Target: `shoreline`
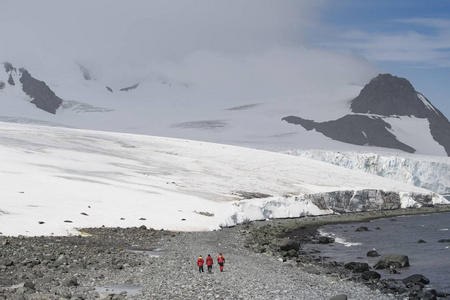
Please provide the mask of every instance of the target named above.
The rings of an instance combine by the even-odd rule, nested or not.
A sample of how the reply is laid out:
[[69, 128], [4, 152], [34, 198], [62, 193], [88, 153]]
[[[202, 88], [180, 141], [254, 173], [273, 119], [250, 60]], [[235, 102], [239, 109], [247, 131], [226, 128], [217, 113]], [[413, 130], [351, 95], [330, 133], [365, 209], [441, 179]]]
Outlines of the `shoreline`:
[[[252, 222], [210, 232], [171, 232], [142, 227], [124, 228], [90, 228], [80, 229], [90, 235], [66, 236], [12, 237], [0, 236], [1, 251], [0, 256], [0, 299], [99, 299], [200, 299], [259, 299], [331, 299], [339, 295], [347, 295], [349, 299], [372, 299], [377, 300], [396, 299], [395, 292], [383, 292], [384, 282], [367, 283], [355, 279], [341, 266], [329, 263], [298, 250], [294, 252], [294, 256], [287, 256], [288, 251], [280, 250], [280, 244], [284, 237], [296, 230], [300, 242], [310, 242], [319, 227], [326, 224], [363, 221], [369, 219], [405, 215], [450, 212], [450, 206], [392, 211], [369, 212]], [[213, 274], [199, 274], [196, 262], [199, 254], [216, 256], [222, 252], [226, 258], [225, 272], [218, 272], [217, 262], [213, 267]], [[104, 290], [112, 286], [117, 287], [129, 285], [140, 291], [132, 296], [130, 290]], [[152, 251], [160, 252], [159, 258], [145, 253]]]
[[[318, 243], [319, 229], [324, 225], [366, 222], [372, 220], [400, 216], [419, 215], [450, 212], [450, 205], [440, 205], [432, 207], [410, 208], [394, 210], [349, 213], [318, 216], [313, 216], [291, 219], [277, 219], [265, 221], [256, 221], [251, 224], [243, 225], [241, 230], [246, 238], [246, 246], [264, 255], [276, 256], [285, 263], [294, 262], [300, 268], [309, 273], [327, 276], [340, 280], [356, 282], [365, 285], [371, 289], [379, 291], [389, 296], [401, 299], [408, 295], [410, 299], [419, 299], [427, 292], [425, 284], [406, 287], [401, 280], [377, 279], [364, 280], [361, 273], [357, 274], [346, 266], [347, 262], [330, 261], [319, 252], [314, 253], [306, 252], [302, 245]], [[293, 244], [297, 244], [297, 248], [282, 248], [287, 239], [291, 240]], [[443, 299], [447, 294], [437, 291]], [[375, 271], [368, 265], [371, 272]], [[266, 243], [270, 240], [270, 245]]]
[[[275, 219], [270, 219], [270, 221], [277, 224], [291, 226], [295, 227], [296, 226], [291, 224], [299, 223], [299, 227], [311, 227], [309, 226], [319, 227], [332, 224], [365, 222], [376, 219], [400, 216], [426, 214], [450, 212], [450, 204], [448, 205], [436, 205], [432, 207], [408, 208], [404, 208], [392, 210], [371, 211], [357, 212], [351, 212], [340, 214], [335, 214], [312, 216], [308, 216], [297, 218]], [[260, 221], [253, 221], [257, 226], [263, 225], [269, 221], [258, 220]]]

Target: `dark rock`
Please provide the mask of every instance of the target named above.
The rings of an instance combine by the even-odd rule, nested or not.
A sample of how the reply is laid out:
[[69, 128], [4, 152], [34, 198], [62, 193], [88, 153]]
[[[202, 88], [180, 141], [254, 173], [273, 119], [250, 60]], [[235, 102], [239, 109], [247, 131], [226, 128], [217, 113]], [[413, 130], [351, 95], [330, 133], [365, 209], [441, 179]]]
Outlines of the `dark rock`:
[[13, 79], [11, 74], [10, 74], [8, 79], [8, 83], [13, 86], [15, 86], [15, 84], [14, 79]]
[[379, 279], [381, 278], [381, 274], [378, 273], [378, 272], [367, 270], [369, 271], [364, 271], [362, 274], [362, 278], [365, 280], [370, 280]]
[[369, 265], [366, 263], [359, 263], [359, 262], [355, 264], [353, 270], [354, 273], [362, 273], [369, 270]]
[[1, 260], [0, 258], [0, 266], [13, 266], [14, 264], [14, 262], [10, 259], [6, 258], [2, 258]]
[[421, 239], [420, 240], [419, 239], [417, 243], [426, 243], [426, 241], [425, 241]]
[[318, 240], [320, 241], [318, 242], [322, 244], [326, 244], [333, 243], [335, 241], [334, 238], [329, 237], [325, 236], [320, 236]]
[[414, 283], [418, 283], [425, 284], [425, 285], [430, 283], [429, 279], [420, 274], [414, 274], [402, 280], [403, 282], [403, 283], [407, 284], [411, 282]]
[[356, 145], [366, 145], [398, 149], [406, 152], [413, 153], [417, 150], [397, 140], [396, 136], [391, 131], [391, 125], [379, 117], [360, 115], [347, 115], [339, 119], [320, 123], [294, 116], [288, 116], [281, 119], [287, 122], [296, 125], [300, 125], [309, 131], [314, 129], [319, 132], [328, 137], [335, 140]]
[[139, 86], [139, 83], [135, 84], [131, 86], [124, 88], [120, 89], [120, 91], [127, 91], [135, 89]]
[[62, 283], [63, 286], [77, 286], [78, 284], [77, 278], [75, 276], [71, 275], [70, 275], [65, 278], [64, 279]]
[[8, 62], [5, 62], [4, 65], [5, 71], [8, 73], [12, 71], [13, 71], [17, 70], [12, 66], [12, 64]]
[[369, 266], [367, 263], [353, 262], [349, 262], [344, 265], [344, 268], [351, 270], [355, 273], [361, 273], [366, 271], [369, 270]]
[[47, 86], [45, 82], [33, 78], [27, 70], [21, 68], [20, 71], [22, 74], [20, 78], [20, 82], [22, 83], [22, 87], [23, 91], [33, 99], [31, 102], [41, 109], [50, 113], [55, 114], [57, 109], [62, 105], [62, 99], [56, 96], [54, 92]]
[[361, 226], [359, 227], [354, 231], [359, 232], [366, 232], [370, 230], [365, 226]]
[[113, 91], [110, 87], [106, 86], [106, 89], [112, 93], [113, 93]]
[[450, 239], [442, 239], [437, 242], [441, 243], [450, 243]]
[[341, 294], [334, 296], [328, 299], [331, 300], [347, 300], [347, 295], [345, 294]]
[[5, 87], [5, 83], [2, 81], [0, 81], [0, 89], [4, 89]]
[[384, 256], [379, 260], [378, 260], [374, 266], [375, 269], [398, 268], [401, 268], [410, 266], [409, 264], [409, 260], [408, 256], [404, 255], [395, 254], [391, 254], [391, 255]]
[[367, 257], [379, 257], [380, 255], [376, 250], [372, 250], [367, 252]]
[[299, 249], [299, 245], [295, 240], [287, 238], [284, 238], [280, 244], [280, 248], [282, 251], [286, 251], [293, 250], [298, 251]]

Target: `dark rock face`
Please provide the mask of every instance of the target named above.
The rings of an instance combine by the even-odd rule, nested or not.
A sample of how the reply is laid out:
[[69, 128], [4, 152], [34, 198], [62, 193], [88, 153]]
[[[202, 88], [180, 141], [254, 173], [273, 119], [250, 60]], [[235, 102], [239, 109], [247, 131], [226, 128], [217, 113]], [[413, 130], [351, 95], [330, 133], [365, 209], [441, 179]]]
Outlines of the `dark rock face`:
[[50, 113], [55, 114], [57, 109], [61, 106], [63, 100], [56, 96], [54, 92], [47, 86], [45, 82], [33, 78], [27, 70], [21, 68], [20, 71], [22, 74], [20, 80], [22, 84], [24, 92], [28, 95], [34, 99], [30, 102], [37, 106], [37, 107]]
[[362, 89], [359, 95], [351, 101], [351, 109], [354, 114], [349, 114], [339, 119], [321, 123], [301, 118], [297, 116], [289, 116], [281, 119], [289, 123], [303, 126], [307, 130], [315, 130], [332, 139], [356, 145], [366, 145], [397, 149], [411, 153], [416, 152], [414, 148], [399, 141], [394, 134], [390, 131], [391, 127], [383, 118], [405, 116], [427, 119], [429, 123], [429, 129], [434, 140], [443, 146], [448, 156], [450, 156], [450, 122], [439, 110], [434, 107], [426, 97], [416, 91], [408, 80], [387, 74], [380, 74]]
[[432, 105], [428, 99], [421, 94], [417, 92], [408, 80], [387, 74], [380, 74], [362, 89], [360, 93], [351, 103], [351, 108], [354, 113], [366, 113], [375, 114], [383, 116], [413, 116], [419, 118], [427, 118], [430, 124], [430, 130], [434, 140], [444, 147], [449, 157], [450, 155], [450, 123], [446, 117], [437, 109]]
[[[321, 209], [330, 209], [339, 213], [363, 211], [393, 210], [401, 208], [401, 204], [400, 195], [396, 192], [388, 192], [381, 190], [370, 189], [372, 190], [340, 191], [305, 195], [305, 200], [311, 201]], [[430, 195], [417, 194], [411, 193], [410, 196], [422, 206], [426, 206], [427, 204], [432, 202], [432, 196]]]
[[395, 136], [387, 129], [391, 129], [391, 125], [382, 120], [380, 117], [376, 117], [360, 115], [347, 115], [339, 119], [332, 121], [319, 123], [293, 116], [286, 117], [281, 119], [289, 123], [303, 126], [308, 131], [314, 129], [319, 132], [330, 138], [347, 143], [358, 145], [366, 145], [398, 149], [410, 153], [414, 153], [415, 149], [397, 140]]
[[430, 108], [424, 110], [425, 106], [424, 102], [419, 97], [417, 93], [409, 81], [404, 78], [400, 78], [389, 74], [380, 74], [374, 78], [362, 89], [360, 93], [351, 103], [351, 108], [354, 113], [367, 113], [385, 116], [414, 116], [420, 118], [428, 118], [427, 110], [431, 110], [432, 105], [427, 101]]

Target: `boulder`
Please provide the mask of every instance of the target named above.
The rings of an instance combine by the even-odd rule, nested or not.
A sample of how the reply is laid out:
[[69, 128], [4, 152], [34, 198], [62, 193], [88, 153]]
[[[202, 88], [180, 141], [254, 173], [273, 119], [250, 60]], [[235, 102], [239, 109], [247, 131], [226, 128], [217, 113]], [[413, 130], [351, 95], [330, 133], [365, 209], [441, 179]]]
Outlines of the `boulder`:
[[369, 265], [366, 263], [354, 262], [350, 262], [344, 265], [344, 266], [346, 269], [353, 270], [354, 273], [362, 273], [369, 270]]
[[390, 254], [392, 255], [388, 255], [384, 256], [375, 263], [374, 268], [376, 269], [397, 268], [402, 268], [410, 266], [409, 264], [409, 260], [408, 256], [404, 255], [396, 254]]
[[62, 285], [65, 286], [77, 286], [78, 284], [77, 278], [75, 276], [71, 275], [68, 276], [63, 280]]
[[293, 240], [288, 238], [284, 238], [280, 244], [280, 248], [282, 251], [286, 251], [293, 250], [298, 251], [299, 249], [299, 245], [297, 242]]
[[437, 242], [441, 243], [450, 243], [450, 239], [442, 239]]
[[413, 283], [418, 283], [425, 284], [425, 285], [430, 283], [430, 280], [423, 276], [424, 275], [418, 274], [414, 274], [402, 280], [402, 281], [404, 284]]
[[372, 250], [367, 252], [367, 257], [379, 257], [380, 255], [376, 250]]
[[355, 273], [362, 273], [369, 270], [369, 265], [366, 263], [359, 263], [359, 262], [355, 264], [353, 271]]
[[365, 280], [369, 280], [380, 279], [381, 277], [381, 276], [378, 272], [367, 270], [369, 271], [364, 271], [362, 274], [362, 278]]
[[335, 241], [334, 238], [329, 237], [325, 236], [320, 236], [318, 240], [320, 244], [326, 244], [333, 243]]
[[417, 243], [425, 243], [427, 242], [421, 239], [419, 239]]
[[359, 232], [366, 232], [370, 230], [365, 226], [361, 226], [359, 227], [354, 231]]

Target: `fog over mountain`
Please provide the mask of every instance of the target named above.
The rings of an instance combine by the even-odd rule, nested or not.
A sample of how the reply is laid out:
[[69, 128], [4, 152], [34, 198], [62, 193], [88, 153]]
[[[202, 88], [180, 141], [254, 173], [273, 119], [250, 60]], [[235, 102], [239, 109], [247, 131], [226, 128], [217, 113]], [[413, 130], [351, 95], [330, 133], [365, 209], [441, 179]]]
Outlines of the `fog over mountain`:
[[[401, 98], [404, 107], [412, 107], [420, 113], [399, 112], [378, 98], [373, 102], [367, 101], [365, 90], [381, 96], [384, 90], [372, 87], [373, 80], [381, 75], [408, 81], [399, 74], [387, 74], [359, 55], [316, 48], [308, 43], [311, 33], [327, 30], [318, 19], [318, 13], [327, 1], [283, 1], [283, 5], [270, 1], [172, 1], [135, 1], [131, 4], [121, 1], [65, 2], [46, 0], [27, 3], [11, 1], [2, 4], [0, 23], [5, 44], [0, 50], [0, 121], [170, 137], [237, 145], [275, 151], [299, 152], [313, 149], [322, 151], [372, 152], [385, 156], [424, 155], [439, 164], [442, 176], [447, 174], [450, 149], [448, 121], [430, 99], [412, 86], [408, 89], [410, 97]], [[415, 181], [431, 187], [432, 177]], [[439, 192], [448, 190], [443, 184], [436, 188]], [[390, 90], [394, 96], [399, 91]]]

